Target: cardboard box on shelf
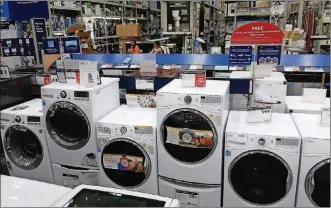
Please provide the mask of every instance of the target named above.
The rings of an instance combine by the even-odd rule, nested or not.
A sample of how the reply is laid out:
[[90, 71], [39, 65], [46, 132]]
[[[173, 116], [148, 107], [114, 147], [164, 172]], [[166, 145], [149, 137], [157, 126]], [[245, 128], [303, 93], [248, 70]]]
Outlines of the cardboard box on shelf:
[[290, 39], [294, 39], [292, 40], [294, 41], [302, 39], [302, 34], [298, 31], [292, 31], [290, 35]]
[[84, 31], [86, 29], [85, 24], [76, 24], [78, 25], [68, 27], [67, 31], [69, 32], [67, 33], [75, 33], [77, 31]]
[[126, 27], [126, 36], [129, 37], [137, 37], [141, 36], [141, 25], [137, 24], [127, 24]]
[[121, 24], [117, 24], [119, 25], [116, 25], [116, 36], [119, 37], [123, 37], [127, 36], [127, 30], [126, 25]]

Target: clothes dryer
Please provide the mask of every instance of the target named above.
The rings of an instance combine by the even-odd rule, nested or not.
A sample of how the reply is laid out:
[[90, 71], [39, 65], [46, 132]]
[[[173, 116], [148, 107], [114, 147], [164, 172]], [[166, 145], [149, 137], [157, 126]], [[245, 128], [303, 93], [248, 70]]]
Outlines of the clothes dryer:
[[[207, 80], [206, 87], [197, 88], [187, 87], [183, 87], [181, 79], [175, 79], [157, 92], [157, 125], [158, 131], [157, 136], [159, 179], [159, 194], [165, 196], [178, 198], [182, 206], [221, 206], [220, 202], [222, 170], [222, 158], [223, 136], [229, 109], [229, 82], [225, 81]], [[195, 200], [186, 200], [193, 196]]]
[[56, 164], [79, 168], [98, 169], [96, 138], [96, 124], [98, 120], [119, 106], [119, 78], [102, 78], [101, 81], [103, 83], [96, 86], [87, 86], [76, 84], [58, 83], [54, 83], [41, 87], [41, 93], [43, 104], [43, 108], [45, 117], [46, 133], [49, 150], [50, 154], [51, 162]]
[[296, 113], [315, 114], [320, 114], [323, 107], [330, 107], [330, 98], [326, 98], [325, 101], [325, 103], [307, 103], [303, 102], [303, 96], [287, 96], [286, 99], [286, 113]]
[[290, 115], [277, 113], [272, 113], [272, 122], [268, 123], [251, 124], [247, 123], [247, 111], [231, 111], [227, 122], [225, 144], [224, 175], [224, 182], [223, 205], [225, 207], [269, 206], [276, 207], [294, 207], [298, 174], [300, 155], [301, 138]]
[[35, 99], [30, 101], [17, 105], [1, 111], [1, 136], [5, 154], [8, 170], [11, 176], [13, 176], [35, 180], [51, 183], [54, 183], [46, 138], [41, 99]]
[[98, 154], [100, 162], [100, 185], [105, 186], [119, 188], [154, 194], [158, 194], [157, 150], [156, 141], [156, 109], [148, 108], [130, 107], [123, 105], [98, 121], [97, 130]]
[[301, 161], [299, 175], [298, 187], [296, 205], [298, 207], [330, 207], [330, 127], [320, 125], [321, 116], [317, 114], [301, 114], [293, 113], [291, 115], [302, 137], [302, 146]]

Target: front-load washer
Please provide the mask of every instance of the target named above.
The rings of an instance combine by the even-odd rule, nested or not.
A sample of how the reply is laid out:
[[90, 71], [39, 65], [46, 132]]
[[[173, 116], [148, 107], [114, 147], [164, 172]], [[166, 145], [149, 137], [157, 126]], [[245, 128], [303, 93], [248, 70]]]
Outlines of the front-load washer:
[[330, 98], [326, 98], [324, 103], [308, 103], [303, 101], [303, 96], [287, 96], [286, 99], [286, 113], [295, 113], [314, 114], [319, 114], [321, 113], [321, 109], [325, 107], [330, 107]]
[[230, 207], [265, 206], [274, 207], [294, 207], [300, 157], [301, 138], [293, 121], [289, 114], [272, 113], [272, 122], [268, 123], [251, 124], [247, 123], [247, 111], [231, 111], [227, 123], [225, 139], [224, 178], [223, 207]]
[[[157, 91], [157, 126], [158, 130], [157, 137], [158, 159], [159, 175], [166, 178], [194, 183], [207, 184], [221, 184], [221, 177], [223, 137], [224, 131], [229, 109], [229, 81], [206, 80], [206, 87], [183, 87], [181, 79], [176, 79]], [[208, 170], [208, 177], [206, 174]]]
[[124, 104], [97, 122], [97, 133], [98, 155], [100, 163], [100, 184], [103, 186], [126, 189], [153, 194], [158, 194], [157, 150], [156, 141], [156, 109], [150, 108], [129, 107]]
[[100, 183], [99, 170], [83, 168], [78, 168], [70, 166], [61, 165], [52, 163], [53, 174], [54, 178], [54, 183], [58, 185], [64, 186], [70, 188], [74, 188], [79, 185], [81, 184], [92, 185], [99, 185]]
[[98, 120], [119, 106], [119, 78], [102, 78], [101, 81], [103, 83], [96, 86], [87, 86], [76, 84], [58, 83], [54, 83], [41, 87], [41, 93], [45, 118], [46, 133], [51, 162], [56, 164], [93, 169], [98, 169], [96, 137], [96, 124]]
[[296, 205], [298, 207], [330, 207], [330, 126], [320, 126], [321, 115], [315, 114], [301, 114], [293, 113], [291, 115], [297, 127], [302, 138], [301, 161], [299, 175], [297, 196]]
[[64, 187], [56, 185], [38, 181], [26, 179], [10, 176], [0, 175], [1, 179], [1, 207], [49, 207], [54, 205], [55, 203], [69, 192], [71, 191], [71, 189]]
[[5, 154], [8, 170], [11, 176], [13, 176], [35, 180], [51, 183], [54, 183], [52, 172], [45, 131], [41, 99], [35, 99], [9, 108], [1, 111], [1, 136]]
[[176, 199], [159, 196], [150, 194], [118, 189], [113, 188], [96, 186], [84, 185], [80, 185], [65, 195], [52, 206], [55, 207], [179, 207], [179, 203]]

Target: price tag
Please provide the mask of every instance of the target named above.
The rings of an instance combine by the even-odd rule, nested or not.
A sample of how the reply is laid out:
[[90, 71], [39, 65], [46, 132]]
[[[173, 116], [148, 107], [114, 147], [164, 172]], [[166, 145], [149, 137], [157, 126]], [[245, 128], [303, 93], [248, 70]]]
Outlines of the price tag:
[[206, 83], [206, 72], [203, 70], [182, 70], [182, 75], [181, 73], [182, 79], [182, 86], [187, 87], [205, 87]]
[[307, 67], [303, 69], [305, 70], [303, 71], [308, 72], [324, 72], [324, 69], [319, 67]]
[[154, 90], [154, 78], [152, 77], [137, 77], [136, 80], [136, 89], [143, 90]]
[[175, 196], [175, 197], [180, 203], [181, 204], [189, 205], [194, 206], [198, 206], [199, 204], [199, 193], [195, 192], [184, 191], [176, 189]]
[[93, 86], [98, 84], [100, 79], [98, 70], [97, 69], [97, 62], [89, 61], [84, 60], [79, 63], [79, 74], [75, 73], [75, 76], [76, 82], [82, 85], [91, 85]]
[[330, 126], [330, 108], [322, 108], [321, 111], [321, 125], [324, 126]]
[[272, 114], [271, 106], [267, 106], [263, 107], [250, 107], [248, 108], [247, 117], [247, 122], [250, 123], [256, 123], [271, 122]]
[[190, 65], [190, 69], [189, 67], [190, 70], [195, 70], [202, 69], [202, 66], [198, 65]]

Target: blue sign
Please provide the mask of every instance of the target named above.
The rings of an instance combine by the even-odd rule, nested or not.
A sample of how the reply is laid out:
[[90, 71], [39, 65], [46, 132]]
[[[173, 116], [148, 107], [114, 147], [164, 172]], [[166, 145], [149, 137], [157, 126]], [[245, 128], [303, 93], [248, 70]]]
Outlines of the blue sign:
[[8, 1], [1, 1], [0, 7], [1, 13], [1, 19], [0, 19], [1, 21], [5, 21], [9, 20], [9, 12]]
[[4, 57], [13, 56], [34, 56], [35, 52], [34, 49], [33, 40], [32, 38], [15, 38], [11, 39], [3, 39], [1, 40], [2, 48], [2, 53]]
[[63, 39], [63, 45], [64, 53], [81, 53], [81, 51], [80, 47], [79, 38], [77, 37], [66, 37], [64, 38]]
[[43, 50], [43, 39], [47, 37], [46, 28], [46, 24], [45, 19], [40, 19], [34, 18], [32, 22], [33, 22], [34, 26], [35, 33], [37, 46], [39, 59], [40, 64], [42, 64], [42, 55], [41, 50]]
[[42, 18], [49, 19], [48, 1], [8, 1], [9, 15], [10, 20], [19, 21], [25, 20], [29, 20], [32, 18]]
[[279, 45], [273, 45], [267, 46], [258, 46], [257, 49], [257, 64], [260, 65], [278, 65], [280, 64], [281, 52], [281, 46]]
[[230, 46], [229, 63], [230, 66], [240, 66], [251, 65], [252, 59], [252, 46]]
[[54, 38], [50, 39], [44, 39], [43, 42], [44, 54], [60, 54], [59, 40]]

